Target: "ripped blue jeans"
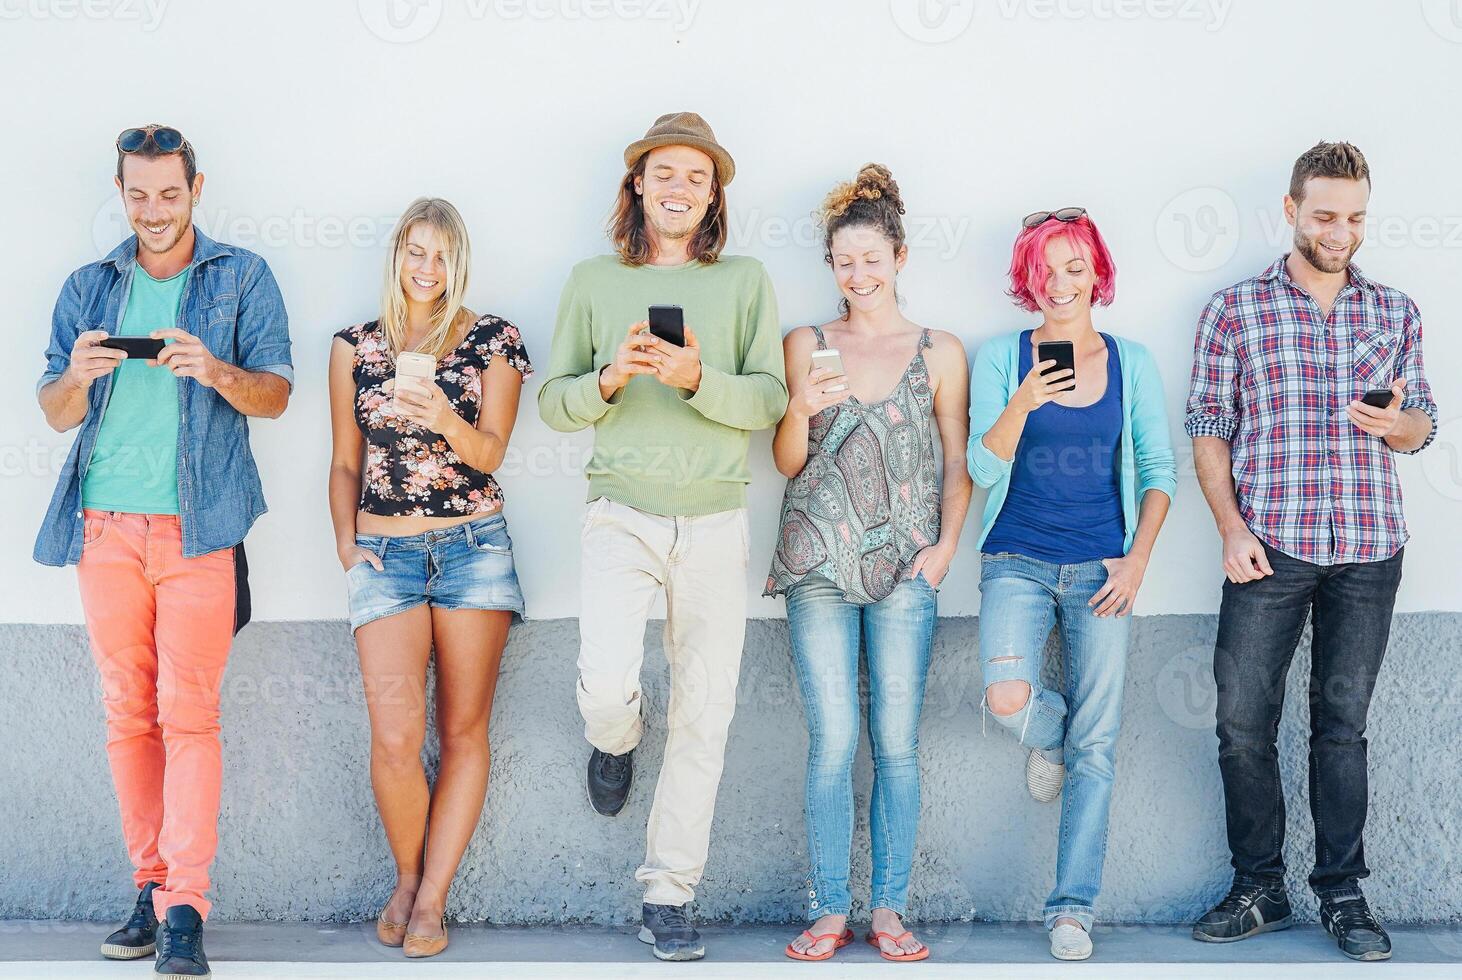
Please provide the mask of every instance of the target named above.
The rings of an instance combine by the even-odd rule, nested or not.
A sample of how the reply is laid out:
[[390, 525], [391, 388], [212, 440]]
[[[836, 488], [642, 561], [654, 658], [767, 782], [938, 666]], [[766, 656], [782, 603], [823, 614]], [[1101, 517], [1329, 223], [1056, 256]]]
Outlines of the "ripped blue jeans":
[[[1025, 681], [1031, 693], [1024, 706], [1012, 715], [991, 715], [1030, 749], [1061, 752], [1067, 769], [1062, 796], [1056, 883], [1046, 902], [1043, 918], [1048, 929], [1061, 917], [1073, 918], [1089, 931], [1104, 865], [1131, 617], [1096, 617], [1087, 602], [1104, 586], [1108, 573], [1100, 560], [1062, 566], [1011, 553], [981, 555], [980, 654], [984, 687], [1003, 681]], [[1061, 690], [1046, 688], [1041, 681], [1042, 653], [1053, 625], [1059, 628], [1063, 666]]]

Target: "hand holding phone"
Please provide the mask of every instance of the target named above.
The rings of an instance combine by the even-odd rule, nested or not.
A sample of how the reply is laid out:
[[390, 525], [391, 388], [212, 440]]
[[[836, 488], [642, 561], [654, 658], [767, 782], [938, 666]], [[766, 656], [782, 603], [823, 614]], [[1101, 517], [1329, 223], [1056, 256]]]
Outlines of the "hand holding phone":
[[[1047, 356], [1048, 351], [1040, 350], [1037, 361], [1023, 379], [1012, 400], [1012, 405], [1029, 413], [1058, 398], [1063, 393], [1074, 389], [1072, 382], [1074, 372], [1072, 367], [1062, 367], [1057, 358]], [[1041, 348], [1047, 347], [1042, 343]]]
[[812, 367], [814, 371], [821, 368], [831, 372], [823, 377], [827, 380], [838, 378], [844, 379], [839, 383], [826, 389], [829, 393], [846, 391], [849, 387], [845, 379], [846, 373], [838, 349], [828, 348], [813, 351], [811, 355]]
[[650, 333], [661, 340], [676, 346], [685, 346], [683, 311], [679, 305], [652, 305], [648, 311], [648, 320]]
[[65, 372], [70, 375], [69, 381], [82, 390], [87, 390], [95, 379], [109, 373], [126, 359], [127, 355], [124, 351], [100, 345], [108, 336], [104, 331], [94, 330], [81, 333], [72, 346], [70, 364]]
[[1373, 408], [1384, 409], [1388, 407], [1396, 394], [1391, 388], [1369, 389], [1360, 399], [1362, 403]]
[[1401, 403], [1407, 381], [1403, 378], [1396, 381], [1391, 388], [1370, 390], [1347, 407], [1347, 416], [1357, 428], [1379, 438], [1385, 438], [1397, 430], [1402, 416]]
[[1039, 342], [1037, 349], [1037, 357], [1040, 362], [1055, 361], [1055, 366], [1042, 373], [1049, 373], [1063, 371], [1070, 371], [1070, 386], [1060, 389], [1062, 393], [1076, 390], [1075, 377], [1075, 361], [1074, 344], [1070, 341]]
[[851, 390], [846, 380], [840, 354], [836, 349], [813, 351], [808, 376], [795, 397], [789, 401], [788, 413], [796, 417], [810, 419], [830, 407], [842, 403], [851, 397]]
[[393, 408], [396, 412], [401, 413], [401, 406], [397, 397], [403, 386], [420, 393], [424, 393], [426, 389], [423, 383], [435, 379], [436, 360], [431, 354], [421, 352], [405, 351], [397, 355], [393, 387]]

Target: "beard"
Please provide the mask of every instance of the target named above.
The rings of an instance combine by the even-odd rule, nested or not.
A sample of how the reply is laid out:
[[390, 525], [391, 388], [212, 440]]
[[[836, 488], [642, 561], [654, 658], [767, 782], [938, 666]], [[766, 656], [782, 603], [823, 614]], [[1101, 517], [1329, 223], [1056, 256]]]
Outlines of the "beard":
[[680, 240], [689, 238], [695, 234], [699, 229], [701, 222], [689, 223], [681, 227], [668, 227], [660, 221], [660, 216], [652, 209], [646, 208], [646, 219], [660, 237], [667, 240]]
[[159, 243], [155, 243], [149, 233], [141, 227], [141, 222], [133, 222], [133, 231], [137, 234], [140, 247], [153, 254], [164, 254], [172, 250], [186, 233], [192, 223], [192, 209], [190, 205], [182, 212], [175, 215], [172, 221], [169, 234]]
[[1315, 268], [1326, 273], [1334, 274], [1345, 270], [1360, 243], [1353, 244], [1343, 255], [1337, 255], [1322, 248], [1317, 241], [1296, 229], [1294, 240], [1294, 248]]

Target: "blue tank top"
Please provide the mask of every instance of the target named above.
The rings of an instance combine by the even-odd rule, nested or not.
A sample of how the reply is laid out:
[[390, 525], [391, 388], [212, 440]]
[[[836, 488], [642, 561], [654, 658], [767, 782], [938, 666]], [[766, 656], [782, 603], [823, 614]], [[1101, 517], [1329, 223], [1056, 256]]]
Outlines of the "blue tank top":
[[[1107, 347], [1107, 384], [1101, 399], [1088, 407], [1072, 408], [1050, 401], [1028, 416], [1013, 462], [1011, 478], [1005, 502], [982, 548], [985, 553], [1012, 553], [1056, 564], [1073, 564], [1124, 555], [1125, 526], [1119, 488], [1118, 453], [1123, 424], [1121, 364], [1116, 344], [1110, 336], [1102, 334]], [[1020, 340], [1020, 373], [1022, 380], [1032, 368], [1031, 331], [1023, 331]]]

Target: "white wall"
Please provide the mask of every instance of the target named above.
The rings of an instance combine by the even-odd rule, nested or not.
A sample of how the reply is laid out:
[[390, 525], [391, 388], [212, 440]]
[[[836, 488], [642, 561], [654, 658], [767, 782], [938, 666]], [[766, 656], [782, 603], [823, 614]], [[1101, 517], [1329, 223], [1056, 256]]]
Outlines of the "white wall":
[[[706, 116], [738, 161], [731, 251], [757, 255], [772, 271], [786, 328], [831, 315], [837, 297], [808, 216], [827, 188], [871, 159], [890, 165], [908, 201], [913, 253], [901, 285], [913, 319], [958, 333], [968, 346], [1030, 322], [1003, 298], [1004, 272], [1019, 216], [1033, 209], [1081, 203], [1097, 218], [1118, 259], [1118, 300], [1098, 325], [1150, 344], [1162, 364], [1185, 477], [1138, 606], [1140, 613], [1214, 611], [1219, 585], [1216, 538], [1192, 477], [1180, 420], [1195, 318], [1211, 291], [1259, 271], [1286, 247], [1279, 206], [1293, 158], [1319, 138], [1353, 140], [1366, 151], [1376, 179], [1371, 236], [1357, 259], [1368, 274], [1410, 292], [1427, 318], [1426, 358], [1445, 424], [1436, 447], [1401, 465], [1413, 538], [1401, 608], [1462, 610], [1454, 563], [1462, 548], [1462, 351], [1455, 312], [1462, 230], [1462, 194], [1454, 171], [1462, 143], [1450, 101], [1462, 85], [1462, 10], [1455, 1], [1394, 3], [1329, 0], [871, 0], [793, 4], [746, 0], [343, 0], [326, 3], [79, 0], [0, 0], [6, 231], [0, 238], [0, 276], [9, 345], [0, 421], [0, 621], [80, 621], [73, 572], [32, 565], [31, 543], [70, 438], [49, 432], [32, 398], [55, 296], [68, 271], [107, 252], [123, 234], [111, 181], [113, 135], [123, 127], [158, 120], [180, 127], [196, 145], [207, 180], [200, 222], [213, 235], [260, 250], [275, 270], [290, 309], [299, 383], [285, 419], [253, 427], [271, 509], [249, 538], [257, 614], [264, 619], [341, 618], [345, 599], [324, 502], [328, 437], [324, 378], [330, 333], [372, 315], [385, 237], [394, 216], [416, 194], [441, 194], [461, 207], [474, 237], [472, 305], [518, 322], [534, 359], [545, 365], [558, 291], [572, 262], [606, 248], [600, 227], [621, 171], [620, 150], [662, 112], [690, 107]], [[589, 437], [563, 438], [537, 421], [531, 382], [513, 445], [522, 454], [502, 477], [531, 617], [573, 616], [582, 479], [575, 470]], [[781, 488], [764, 433], [754, 441], [752, 592], [758, 595], [772, 547]], [[942, 594], [946, 614], [975, 612], [977, 560], [971, 534]], [[754, 615], [781, 615], [781, 603], [756, 599]]]

